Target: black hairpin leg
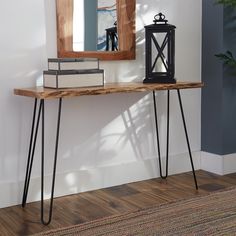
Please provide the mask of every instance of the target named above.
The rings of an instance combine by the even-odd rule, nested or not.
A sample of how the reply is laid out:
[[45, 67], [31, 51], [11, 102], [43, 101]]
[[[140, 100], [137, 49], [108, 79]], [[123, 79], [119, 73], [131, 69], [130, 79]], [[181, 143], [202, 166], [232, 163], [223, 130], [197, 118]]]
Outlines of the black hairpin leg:
[[[158, 155], [159, 165], [160, 171], [160, 175], [162, 179], [166, 179], [168, 176], [168, 169], [169, 149], [169, 125], [170, 105], [170, 92], [168, 89], [167, 98], [167, 132], [166, 151], [166, 173], [165, 177], [162, 173], [161, 153], [160, 148], [159, 132], [158, 127], [157, 110], [155, 94], [155, 91], [153, 91], [154, 111], [155, 115], [156, 135], [157, 139]], [[195, 171], [192, 157], [189, 139], [188, 136], [187, 130], [184, 113], [182, 103], [181, 97], [179, 89], [177, 91], [181, 112], [184, 128], [186, 138], [188, 149], [191, 165], [194, 178], [195, 186], [197, 190], [198, 188], [198, 186]]]
[[36, 127], [35, 125], [37, 109], [37, 97], [35, 100], [33, 114], [32, 124], [30, 140], [28, 155], [27, 165], [26, 172], [24, 187], [23, 194], [22, 203], [22, 207], [25, 207], [27, 199], [28, 192], [30, 181], [32, 168], [33, 164], [35, 149], [37, 138], [39, 123], [40, 119], [41, 109], [42, 107], [40, 102], [40, 104], [38, 110], [38, 114], [37, 118]]
[[49, 220], [45, 221], [44, 216], [44, 112], [44, 100], [42, 100], [42, 143], [41, 164], [42, 162], [41, 171], [41, 222], [45, 225], [51, 224], [50, 223], [52, 218], [53, 200], [54, 196], [55, 178], [56, 174], [57, 158], [58, 148], [59, 136], [60, 126], [61, 112], [62, 98], [59, 98], [58, 116], [57, 125], [56, 138], [55, 151], [54, 160], [53, 173], [51, 190], [51, 194], [48, 219]]
[[197, 190], [198, 188], [197, 180], [196, 178], [194, 166], [191, 152], [190, 144], [188, 136], [186, 124], [185, 119], [182, 103], [181, 97], [179, 89], [177, 89], [178, 96], [180, 108], [183, 122], [185, 134], [188, 148], [189, 155], [191, 164], [192, 170], [193, 175], [196, 188]]
[[153, 95], [154, 109], [155, 120], [156, 132], [157, 143], [158, 151], [158, 157], [159, 163], [160, 175], [162, 179], [166, 179], [168, 176], [168, 168], [169, 150], [169, 123], [170, 105], [170, 92], [168, 89], [167, 94], [167, 132], [166, 149], [166, 175], [164, 176], [162, 172], [161, 154], [160, 147], [159, 132], [158, 125], [157, 112], [156, 99], [155, 95], [155, 91], [153, 91]]

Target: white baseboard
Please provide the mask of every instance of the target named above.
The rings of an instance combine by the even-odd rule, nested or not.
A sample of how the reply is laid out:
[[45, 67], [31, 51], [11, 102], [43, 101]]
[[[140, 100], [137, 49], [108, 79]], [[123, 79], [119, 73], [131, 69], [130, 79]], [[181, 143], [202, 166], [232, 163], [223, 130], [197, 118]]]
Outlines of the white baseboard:
[[[139, 161], [111, 166], [99, 167], [95, 169], [80, 170], [71, 172], [57, 174], [56, 180], [55, 195], [56, 197], [104, 188], [123, 184], [133, 182], [159, 177], [159, 168], [157, 158], [153, 158], [143, 161]], [[236, 172], [236, 154], [224, 155], [223, 156], [204, 152], [194, 152], [193, 156], [195, 168], [196, 170], [200, 169], [211, 172], [216, 174], [223, 175]], [[23, 187], [23, 180], [18, 182], [4, 183], [5, 182], [0, 183], [1, 195], [0, 208], [16, 205], [21, 203]], [[191, 171], [188, 153], [180, 154], [181, 155], [170, 156], [169, 167], [169, 174], [171, 175]], [[40, 200], [40, 178], [31, 179], [28, 198], [28, 202], [31, 202]], [[51, 176], [45, 176], [45, 197], [49, 199], [51, 180]]]
[[218, 174], [219, 175], [224, 175], [236, 172], [236, 152], [235, 154], [223, 155], [219, 155], [205, 152], [201, 152], [201, 169], [207, 171]]
[[[154, 178], [159, 177], [159, 168], [157, 158], [153, 158], [143, 161], [139, 161], [111, 166], [99, 167], [95, 169], [80, 170], [66, 173], [61, 173], [57, 174], [56, 178], [55, 197], [63, 196], [108, 187]], [[16, 205], [21, 203], [21, 199], [23, 190], [23, 181], [12, 183], [0, 183], [1, 195], [0, 208]], [[186, 153], [169, 157], [169, 174], [171, 175], [191, 171], [191, 167], [188, 154]], [[40, 200], [40, 178], [31, 179], [28, 198], [28, 202], [31, 202]], [[45, 176], [45, 197], [49, 198], [50, 194], [51, 176]], [[195, 169], [200, 169], [200, 164], [201, 152], [194, 152], [193, 157]]]

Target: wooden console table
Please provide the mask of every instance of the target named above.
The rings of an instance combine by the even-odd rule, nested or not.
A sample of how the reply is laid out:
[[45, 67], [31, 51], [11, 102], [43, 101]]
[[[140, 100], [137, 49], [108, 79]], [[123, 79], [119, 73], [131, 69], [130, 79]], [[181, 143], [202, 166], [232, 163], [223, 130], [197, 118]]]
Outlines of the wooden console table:
[[[19, 88], [14, 89], [14, 94], [16, 95], [30, 97], [35, 99], [33, 114], [31, 131], [25, 180], [22, 203], [22, 207], [25, 207], [27, 200], [28, 190], [30, 182], [32, 168], [40, 121], [41, 120], [42, 137], [41, 138], [41, 212], [41, 222], [46, 225], [50, 224], [52, 218], [52, 214], [54, 193], [58, 148], [62, 102], [61, 99], [87, 95], [100, 95], [116, 93], [143, 92], [152, 92], [153, 96], [156, 131], [160, 176], [164, 179], [168, 177], [168, 167], [169, 145], [169, 116], [170, 104], [169, 100], [170, 96], [170, 90], [176, 90], [178, 95], [179, 102], [188, 149], [196, 190], [198, 187], [194, 168], [190, 146], [187, 130], [184, 114], [180, 92], [181, 89], [190, 89], [203, 87], [203, 83], [191, 82], [179, 82], [175, 84], [154, 84], [132, 83], [115, 83], [107, 84], [103, 87], [90, 87], [84, 88], [62, 89], [48, 89], [40, 87], [17, 89]], [[58, 112], [56, 136], [54, 160], [52, 183], [50, 203], [48, 220], [45, 222], [44, 215], [44, 132], [44, 115], [45, 111], [44, 107], [45, 100], [49, 99], [58, 99], [59, 103], [58, 108]], [[156, 91], [160, 90], [167, 90], [167, 136], [166, 159], [166, 172], [165, 177], [162, 173], [158, 125], [156, 99]], [[40, 101], [38, 105], [38, 100]]]

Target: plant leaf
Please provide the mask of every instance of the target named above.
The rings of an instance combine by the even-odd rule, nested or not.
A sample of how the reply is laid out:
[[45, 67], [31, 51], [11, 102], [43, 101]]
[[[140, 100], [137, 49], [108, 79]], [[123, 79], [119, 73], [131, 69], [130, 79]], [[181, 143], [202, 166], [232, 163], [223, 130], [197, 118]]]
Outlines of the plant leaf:
[[236, 67], [236, 61], [232, 53], [233, 52], [227, 51], [225, 52], [227, 53], [222, 53], [214, 55], [217, 57], [221, 60], [222, 60], [224, 64], [232, 67]]
[[236, 0], [216, 0], [217, 5], [218, 4], [222, 4], [226, 6], [236, 7]]

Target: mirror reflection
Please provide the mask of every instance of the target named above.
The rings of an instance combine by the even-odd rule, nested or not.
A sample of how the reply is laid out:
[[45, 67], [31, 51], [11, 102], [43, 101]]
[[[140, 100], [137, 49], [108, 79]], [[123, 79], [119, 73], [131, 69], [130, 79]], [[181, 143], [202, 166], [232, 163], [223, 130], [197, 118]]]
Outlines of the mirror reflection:
[[117, 22], [117, 7], [116, 0], [73, 0], [73, 51], [118, 51], [119, 49], [118, 43]]

